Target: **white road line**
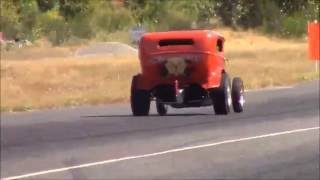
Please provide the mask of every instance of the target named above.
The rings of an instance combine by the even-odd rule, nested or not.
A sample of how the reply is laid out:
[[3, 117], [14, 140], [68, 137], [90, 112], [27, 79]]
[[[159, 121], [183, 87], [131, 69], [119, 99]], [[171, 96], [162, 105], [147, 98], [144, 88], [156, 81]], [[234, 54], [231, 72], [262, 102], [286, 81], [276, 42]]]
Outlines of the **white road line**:
[[152, 157], [166, 154], [185, 151], [203, 148], [216, 146], [224, 144], [234, 143], [243, 141], [247, 141], [251, 140], [264, 138], [277, 136], [289, 134], [302, 132], [320, 129], [320, 127], [310, 127], [312, 128], [298, 129], [290, 130], [286, 131], [267, 134], [249, 137], [237, 139], [221, 141], [219, 142], [200, 145], [194, 146], [190, 146], [176, 149], [172, 149], [148, 154], [132, 156], [122, 157], [123, 158], [112, 159], [101, 161], [83, 164], [72, 166], [67, 167], [48, 170], [31, 173], [3, 178], [3, 180], [11, 180], [25, 178], [41, 175], [52, 173], [55, 173], [65, 171], [82, 168], [96, 166], [100, 165], [113, 163], [123, 161], [136, 159]]

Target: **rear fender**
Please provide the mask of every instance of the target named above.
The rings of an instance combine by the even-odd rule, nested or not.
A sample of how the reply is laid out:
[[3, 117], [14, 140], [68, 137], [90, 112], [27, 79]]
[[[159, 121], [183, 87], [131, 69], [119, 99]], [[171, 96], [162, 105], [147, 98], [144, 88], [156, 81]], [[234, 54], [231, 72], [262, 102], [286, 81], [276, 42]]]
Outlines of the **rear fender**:
[[151, 81], [147, 78], [143, 76], [140, 74], [134, 76], [135, 82], [135, 86], [137, 89], [151, 91], [154, 86], [155, 83]]
[[213, 71], [209, 77], [208, 76], [208, 80], [207, 83], [201, 85], [202, 87], [202, 88], [206, 89], [210, 89], [219, 87], [221, 82], [222, 74], [226, 73], [224, 69], [220, 69], [216, 71]]

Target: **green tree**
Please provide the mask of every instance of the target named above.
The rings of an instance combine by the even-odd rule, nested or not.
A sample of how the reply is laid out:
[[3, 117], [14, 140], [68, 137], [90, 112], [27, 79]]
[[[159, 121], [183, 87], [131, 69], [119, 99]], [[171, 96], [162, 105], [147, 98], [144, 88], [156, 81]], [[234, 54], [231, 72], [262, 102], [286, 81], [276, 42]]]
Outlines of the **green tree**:
[[282, 20], [280, 8], [278, 6], [275, 1], [266, 0], [262, 0], [262, 4], [261, 4], [263, 8], [262, 7], [263, 21], [263, 31], [267, 33], [278, 33], [278, 35], [281, 31], [281, 22]]
[[101, 2], [96, 2], [92, 3], [92, 6], [93, 10], [91, 16], [91, 23], [90, 23], [95, 30], [95, 31], [99, 31], [112, 32], [119, 30], [124, 30], [133, 24], [133, 20], [131, 12], [126, 9], [122, 7], [113, 7], [113, 5], [109, 2], [111, 1], [99, 1]]
[[278, 0], [274, 1], [278, 6], [281, 12], [282, 17], [283, 16], [286, 16], [291, 15], [297, 12], [301, 12], [301, 11], [305, 10], [308, 3], [308, 1], [304, 0], [285, 0], [277, 1]]
[[9, 0], [7, 1], [1, 1], [0, 6], [1, 10], [0, 21], [0, 31], [4, 33], [7, 38], [13, 38], [20, 32], [21, 26], [19, 19], [20, 19], [20, 16], [18, 12], [18, 8], [14, 2]]
[[20, 32], [22, 37], [19, 38], [26, 38], [30, 40], [32, 40], [36, 39], [39, 34], [39, 29], [37, 29], [37, 20], [39, 13], [38, 5], [37, 4], [35, 0], [22, 0], [24, 1], [20, 1], [20, 6], [19, 13], [21, 14], [20, 18], [21, 24], [21, 32]]
[[235, 16], [236, 25], [237, 25], [246, 29], [249, 28], [255, 28], [262, 25], [263, 19], [262, 11], [262, 7], [260, 4], [259, 0], [240, 0], [235, 9], [236, 9], [236, 18]]
[[59, 9], [60, 13], [64, 18], [68, 20], [73, 18], [74, 17], [78, 14], [83, 13], [89, 9], [91, 3], [99, 2], [99, 0], [63, 0], [59, 0]]
[[305, 15], [307, 18], [307, 19], [311, 21], [316, 20], [320, 21], [320, 1], [318, 0], [308, 0], [308, 2], [307, 7], [305, 11]]
[[60, 45], [63, 43], [69, 38], [70, 34], [69, 28], [67, 23], [64, 18], [60, 15], [58, 10], [56, 9], [51, 9], [40, 15], [39, 20], [39, 26], [41, 30], [42, 35], [49, 39], [50, 43], [51, 41], [53, 45]]
[[37, 3], [40, 11], [43, 12], [45, 12], [52, 9], [53, 8], [58, 5], [59, 1], [57, 0], [36, 0]]

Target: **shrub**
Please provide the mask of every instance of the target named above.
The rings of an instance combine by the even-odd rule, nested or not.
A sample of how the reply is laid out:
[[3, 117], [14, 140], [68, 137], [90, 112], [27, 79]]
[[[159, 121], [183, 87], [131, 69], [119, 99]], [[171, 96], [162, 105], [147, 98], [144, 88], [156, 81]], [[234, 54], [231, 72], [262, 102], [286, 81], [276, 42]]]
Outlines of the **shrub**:
[[116, 10], [110, 3], [111, 2], [104, 2], [102, 1], [94, 4], [94, 8], [91, 17], [91, 25], [93, 28], [95, 32], [103, 31], [108, 33], [120, 30], [124, 30], [129, 28], [133, 23], [133, 19], [131, 14], [130, 11], [122, 7], [118, 7]]
[[[164, 28], [165, 26], [167, 30], [181, 30], [190, 29], [193, 21], [184, 13], [180, 11], [172, 11], [165, 16], [166, 17], [161, 18], [161, 22], [163, 22], [158, 25], [162, 26], [165, 25]], [[161, 27], [157, 28], [160, 29], [161, 29]]]
[[91, 21], [91, 19], [89, 15], [85, 14], [79, 14], [71, 20], [70, 25], [70, 29], [72, 33], [72, 35], [79, 38], [83, 38], [87, 39], [91, 38], [94, 34], [93, 30], [90, 23]]
[[198, 17], [198, 11], [194, 2], [186, 1], [150, 1], [145, 7], [142, 11], [143, 16], [142, 20], [142, 24], [150, 30], [152, 31], [156, 31], [177, 30], [190, 29], [193, 23], [197, 21]]
[[276, 33], [274, 34], [280, 33], [281, 29], [281, 16], [279, 7], [276, 5], [274, 1], [263, 1], [264, 5], [263, 6], [263, 20], [262, 31], [264, 31], [266, 33]]
[[13, 2], [7, 1], [1, 1], [0, 6], [1, 11], [0, 22], [1, 23], [0, 27], [0, 31], [3, 32], [4, 32], [5, 36], [10, 39], [14, 37], [20, 30], [21, 29], [21, 25], [19, 21], [20, 15], [19, 17], [16, 6], [14, 6]]
[[61, 17], [56, 9], [52, 9], [42, 14], [39, 18], [39, 24], [42, 34], [54, 45], [59, 45], [66, 41], [70, 35], [70, 33], [68, 25], [62, 16]]
[[20, 38], [31, 40], [33, 41], [34, 40], [38, 38], [40, 34], [37, 24], [37, 20], [38, 16], [40, 13], [36, 1], [22, 1], [20, 8], [19, 7], [20, 13], [22, 16], [20, 17], [21, 25], [21, 33]]
[[296, 14], [298, 15], [284, 17], [282, 23], [281, 31], [281, 35], [285, 37], [300, 37], [306, 33], [307, 20], [303, 15], [299, 14]]

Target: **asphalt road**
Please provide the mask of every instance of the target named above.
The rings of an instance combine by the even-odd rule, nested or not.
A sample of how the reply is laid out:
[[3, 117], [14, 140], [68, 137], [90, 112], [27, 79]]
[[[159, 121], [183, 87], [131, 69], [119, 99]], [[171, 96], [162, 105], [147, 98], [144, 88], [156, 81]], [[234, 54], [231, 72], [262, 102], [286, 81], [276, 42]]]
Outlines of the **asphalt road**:
[[170, 109], [168, 116], [163, 117], [157, 116], [153, 108], [149, 117], [131, 117], [129, 105], [125, 104], [93, 107], [82, 107], [78, 108], [19, 113], [1, 113], [1, 179], [23, 178], [36, 179], [45, 179], [49, 178], [62, 179], [166, 179], [176, 178], [183, 179], [190, 178], [209, 179], [319, 179], [319, 81], [314, 81], [301, 84], [290, 88], [276, 89], [248, 92], [246, 96], [246, 107], [245, 112], [240, 114], [232, 113], [227, 116], [215, 116], [211, 107], [182, 109], [178, 110]]

